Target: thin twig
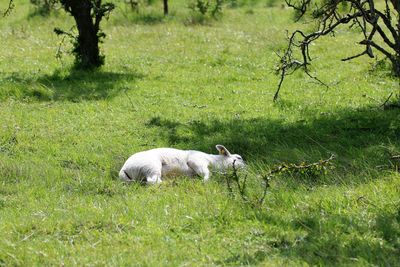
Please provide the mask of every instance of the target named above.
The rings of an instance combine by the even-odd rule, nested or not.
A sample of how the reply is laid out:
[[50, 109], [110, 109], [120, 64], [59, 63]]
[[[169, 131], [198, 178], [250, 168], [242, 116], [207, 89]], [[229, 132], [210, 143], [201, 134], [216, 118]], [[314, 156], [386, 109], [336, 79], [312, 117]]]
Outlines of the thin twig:
[[230, 178], [227, 174], [226, 172], [225, 177], [226, 181], [228, 190], [230, 195], [233, 195], [233, 190], [230, 182]]
[[348, 61], [364, 55], [368, 53], [366, 49], [364, 52], [363, 50], [363, 52], [353, 56], [342, 59], [340, 60], [343, 61]]
[[239, 193], [242, 199], [247, 202], [248, 200], [248, 196], [247, 198], [245, 190], [246, 186], [247, 185], [245, 185], [247, 181], [247, 175], [246, 175], [242, 184], [241, 186], [240, 181], [240, 179], [238, 174], [237, 173], [237, 169], [235, 165], [236, 161], [235, 159], [232, 164], [233, 170], [233, 171], [232, 175], [235, 181], [239, 191]]
[[392, 96], [393, 94], [393, 92], [391, 92], [389, 96], [386, 100], [382, 105], [379, 106], [381, 107], [385, 107], [388, 102]]
[[13, 9], [15, 5], [13, 2], [13, 0], [9, 0], [8, 6], [7, 8], [3, 13], [3, 17], [4, 17], [8, 16], [11, 12], [12, 8]]
[[128, 94], [126, 89], [125, 91], [124, 89], [124, 92], [130, 103], [133, 111], [137, 111], [137, 107], [136, 109], [135, 106], [132, 100]]
[[377, 208], [377, 205], [376, 205], [367, 199], [366, 198], [365, 196], [361, 196], [357, 198], [357, 202], [361, 202], [362, 201], [366, 204], [373, 206]]
[[268, 188], [270, 187], [269, 180], [270, 182], [270, 177], [268, 176], [264, 176], [264, 188], [262, 197], [259, 199], [258, 203], [260, 206], [264, 203]]
[[61, 40], [57, 49], [56, 56], [55, 54], [56, 59], [61, 60], [62, 56], [62, 47], [64, 44], [67, 37], [75, 40], [78, 38], [72, 34], [72, 32], [75, 27], [76, 26], [74, 26], [70, 28], [69, 32], [63, 31], [62, 29], [58, 28], [54, 28], [54, 32], [58, 35], [62, 35], [63, 36]]

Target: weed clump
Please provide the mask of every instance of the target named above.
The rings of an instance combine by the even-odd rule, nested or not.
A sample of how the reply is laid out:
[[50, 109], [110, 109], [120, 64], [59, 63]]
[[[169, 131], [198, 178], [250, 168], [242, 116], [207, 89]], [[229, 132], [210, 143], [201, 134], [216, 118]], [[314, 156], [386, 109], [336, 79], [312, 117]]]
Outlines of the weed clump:
[[197, 0], [191, 3], [190, 3], [188, 7], [191, 11], [189, 18], [185, 22], [186, 25], [197, 25], [195, 24], [206, 25], [211, 24], [211, 21], [219, 19], [222, 14], [222, 8], [223, 0]]

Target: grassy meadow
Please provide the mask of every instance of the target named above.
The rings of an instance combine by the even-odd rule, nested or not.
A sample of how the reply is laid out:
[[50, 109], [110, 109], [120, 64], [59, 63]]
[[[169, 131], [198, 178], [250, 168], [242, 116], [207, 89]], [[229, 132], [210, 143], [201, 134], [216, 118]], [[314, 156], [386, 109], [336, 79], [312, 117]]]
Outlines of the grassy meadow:
[[[400, 261], [400, 176], [391, 155], [400, 155], [400, 111], [396, 109], [383, 110], [380, 106], [391, 92], [399, 93], [399, 80], [392, 76], [383, 62], [362, 57], [347, 63], [339, 60], [358, 53], [363, 49], [355, 44], [362, 39], [354, 29], [342, 28], [335, 37], [322, 39], [312, 46], [313, 72], [330, 87], [321, 86], [300, 71], [286, 78], [277, 104], [272, 101], [279, 78], [274, 72], [279, 59], [275, 53], [286, 47], [286, 32], [297, 28], [312, 29], [313, 23], [293, 23], [293, 12], [278, 1], [228, 1], [219, 20], [200, 20], [187, 7], [187, 1], [170, 1], [170, 16], [163, 18], [161, 3], [140, 7], [139, 13], [132, 12], [123, 1], [117, 2], [117, 9], [101, 24], [106, 36], [101, 47], [107, 63], [97, 72], [72, 71], [73, 57], [67, 53], [71, 46], [67, 39], [61, 47], [62, 59], [55, 58], [61, 39], [53, 33], [54, 26], [69, 30], [75, 23], [61, 10], [45, 17], [35, 15], [35, 8], [26, 1], [18, 0], [11, 15], [0, 20], [0, 266], [241, 266], [305, 266], [309, 265], [398, 266]], [[260, 175], [282, 163], [315, 162], [335, 153], [334, 169], [321, 176], [284, 175], [273, 178], [263, 206], [255, 208], [229, 193], [223, 177], [217, 174], [207, 182], [183, 177], [167, 180], [158, 186], [127, 185], [117, 179], [119, 169], [127, 158], [135, 152], [156, 147], [171, 147], [216, 153], [215, 144], [224, 144], [231, 152], [241, 154], [248, 164], [249, 192], [257, 192], [256, 182]], [[7, 8], [3, 0], [0, 9]]]

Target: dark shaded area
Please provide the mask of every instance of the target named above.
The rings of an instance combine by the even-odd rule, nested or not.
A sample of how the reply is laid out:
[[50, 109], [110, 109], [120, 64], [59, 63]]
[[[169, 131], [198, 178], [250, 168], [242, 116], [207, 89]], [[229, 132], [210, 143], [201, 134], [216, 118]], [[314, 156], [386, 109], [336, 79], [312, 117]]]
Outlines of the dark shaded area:
[[135, 73], [120, 73], [97, 71], [72, 70], [69, 74], [62, 73], [57, 71], [51, 75], [44, 75], [37, 78], [27, 78], [21, 77], [18, 73], [14, 73], [3, 79], [7, 82], [11, 82], [20, 84], [22, 88], [20, 93], [22, 93], [22, 98], [32, 98], [41, 101], [67, 101], [78, 102], [84, 100], [97, 100], [111, 98], [115, 97], [122, 91], [129, 89], [129, 88], [119, 86], [121, 81], [131, 84], [138, 79], [142, 79], [143, 75]]
[[[313, 214], [306, 214], [301, 218], [292, 222], [288, 226], [295, 230], [302, 230], [307, 232], [305, 238], [299, 238], [295, 240], [287, 241], [283, 247], [279, 242], [277, 246], [283, 255], [290, 257], [294, 256], [307, 262], [312, 265], [320, 265], [329, 262], [333, 264], [340, 264], [363, 260], [371, 264], [390, 266], [396, 265], [400, 259], [400, 246], [399, 239], [394, 237], [400, 235], [399, 221], [393, 213], [384, 211], [380, 211], [373, 230], [374, 238], [372, 238], [367, 234], [372, 232], [366, 219], [365, 220], [353, 220], [345, 215], [333, 214], [326, 214], [324, 219], [321, 218], [321, 211], [317, 211]], [[384, 233], [390, 231], [392, 238], [387, 238]], [[356, 237], [354, 231], [359, 234]]]
[[[122, 17], [113, 18], [113, 22], [120, 24], [130, 24], [132, 23], [142, 25], [155, 25], [159, 24], [164, 23], [167, 18], [163, 13], [161, 13], [154, 11], [142, 12], [136, 11], [138, 12], [124, 12]], [[173, 12], [172, 14], [169, 14], [169, 18], [174, 16]]]
[[[263, 118], [219, 120], [206, 119], [185, 123], [178, 120], [171, 120], [160, 117], [155, 117], [148, 121], [147, 126], [157, 128], [160, 137], [171, 146], [186, 149], [195, 149], [213, 153], [215, 144], [223, 144], [234, 153], [242, 154], [250, 163], [259, 162], [262, 166], [287, 162], [316, 161], [332, 153], [337, 155], [335, 175], [328, 175], [324, 177], [287, 177], [278, 181], [298, 191], [300, 185], [310, 186], [324, 184], [358, 184], [374, 178], [379, 179], [381, 171], [390, 169], [390, 155], [400, 154], [400, 110], [386, 110], [368, 107], [361, 109], [345, 109], [333, 112], [322, 113], [316, 110], [309, 109], [310, 114], [295, 122], [288, 122], [284, 120]], [[382, 208], [368, 201], [358, 202], [354, 199], [355, 205], [360, 205], [358, 210], [377, 214], [371, 223], [371, 217], [360, 215], [349, 216], [345, 213], [333, 213], [329, 207], [325, 209], [322, 198], [320, 207], [310, 206], [309, 210], [296, 213], [291, 220], [285, 220], [281, 215], [263, 210], [255, 213], [256, 219], [282, 230], [265, 232], [261, 230], [250, 234], [243, 243], [251, 243], [254, 250], [230, 254], [228, 249], [226, 257], [215, 262], [220, 265], [256, 265], [262, 263], [271, 255], [278, 255], [291, 261], [313, 265], [330, 265], [367, 264], [391, 266], [398, 264], [400, 257], [400, 241], [398, 237], [400, 233], [400, 209], [398, 205]], [[276, 106], [276, 108], [293, 109], [289, 107]]]
[[[282, 258], [306, 263], [313, 266], [328, 265], [336, 266], [345, 264], [366, 263], [381, 266], [396, 266], [400, 260], [400, 219], [398, 206], [397, 210], [380, 210], [371, 230], [369, 218], [357, 219], [338, 214], [330, 214], [322, 208], [308, 211], [291, 221], [284, 220], [279, 216], [275, 216], [264, 212], [258, 213], [258, 219], [267, 222], [271, 225], [276, 225], [278, 229], [287, 229], [276, 232], [252, 231], [245, 240], [249, 243], [256, 244], [261, 248], [253, 252], [246, 252], [230, 255], [216, 264], [229, 265], [255, 265], [262, 262], [272, 255], [280, 254]], [[365, 206], [361, 210], [372, 208]]]
[[216, 120], [193, 121], [188, 123], [165, 119], [161, 117], [155, 117], [148, 121], [148, 126], [159, 128], [159, 136], [167, 142], [170, 146], [185, 149], [194, 149], [216, 154], [214, 147], [217, 144], [224, 144], [231, 152], [240, 154], [250, 162], [260, 162], [270, 164], [277, 164], [283, 162], [296, 162], [305, 161], [312, 162], [328, 157], [332, 153], [338, 156], [335, 162], [338, 171], [349, 173], [359, 173], [367, 168], [371, 170], [383, 165], [389, 167], [391, 154], [400, 154], [400, 110], [383, 110], [374, 108], [361, 110], [347, 109], [332, 113], [320, 113], [306, 119], [288, 123], [283, 120], [262, 118], [246, 119]]
[[[335, 264], [344, 263], [349, 263], [355, 259], [362, 259], [367, 262], [379, 265], [392, 266], [399, 262], [399, 251], [398, 243], [385, 240], [382, 245], [377, 239], [374, 243], [370, 238], [362, 235], [367, 235], [371, 230], [365, 226], [353, 221], [348, 217], [336, 215], [329, 215], [327, 221], [322, 221], [320, 214], [316, 214], [312, 217], [305, 217], [306, 224], [303, 224], [303, 231], [305, 227], [308, 233], [306, 237], [300, 242], [291, 245], [283, 250], [283, 254], [290, 256], [297, 255], [297, 257], [307, 261], [310, 265], [317, 265], [326, 263], [327, 261]], [[383, 238], [381, 231], [385, 231], [380, 225], [376, 225], [375, 234], [377, 238]], [[360, 234], [358, 237], [348, 234], [349, 229], [356, 229], [356, 232]], [[392, 215], [380, 215], [387, 217], [387, 220], [391, 220], [391, 223], [397, 223], [391, 219]], [[396, 230], [391, 233], [396, 234]], [[331, 232], [335, 228], [334, 233]]]
[[162, 14], [154, 13], [150, 13], [146, 14], [142, 14], [134, 15], [133, 17], [129, 18], [130, 21], [137, 24], [152, 25], [163, 23], [165, 18]]

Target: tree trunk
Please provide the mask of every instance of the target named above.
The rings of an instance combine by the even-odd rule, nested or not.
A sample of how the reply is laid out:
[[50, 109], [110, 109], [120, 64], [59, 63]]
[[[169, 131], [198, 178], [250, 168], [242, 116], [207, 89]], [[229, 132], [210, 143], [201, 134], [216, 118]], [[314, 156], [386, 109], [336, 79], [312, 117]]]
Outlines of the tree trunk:
[[392, 69], [395, 76], [400, 78], [400, 55], [396, 56], [394, 60], [392, 60]]
[[164, 6], [164, 15], [168, 15], [169, 10], [168, 9], [168, 0], [163, 0]]
[[76, 58], [76, 63], [78, 67], [87, 68], [100, 67], [103, 63], [103, 59], [100, 55], [99, 46], [98, 44], [99, 40], [97, 33], [98, 29], [94, 25], [91, 13], [92, 6], [90, 0], [79, 0], [73, 2], [75, 3], [70, 5], [71, 13], [74, 18], [75, 19], [78, 31], [78, 43], [74, 50]]

